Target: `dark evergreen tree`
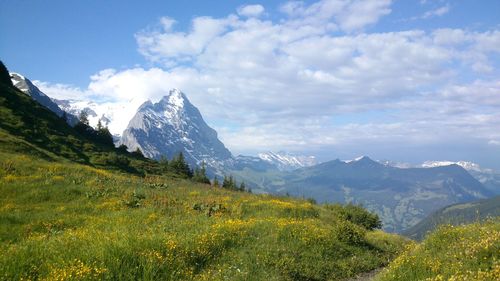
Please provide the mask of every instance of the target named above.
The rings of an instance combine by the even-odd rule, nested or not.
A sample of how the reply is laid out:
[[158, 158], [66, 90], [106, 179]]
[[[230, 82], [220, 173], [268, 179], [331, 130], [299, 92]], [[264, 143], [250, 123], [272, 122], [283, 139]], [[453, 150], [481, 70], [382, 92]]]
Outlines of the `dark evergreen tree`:
[[114, 146], [113, 136], [112, 135], [107, 127], [102, 125], [101, 120], [99, 120], [97, 125], [96, 136], [95, 140], [103, 144], [110, 145], [110, 146], [113, 145]]
[[200, 169], [196, 168], [194, 172], [193, 179], [194, 181], [207, 184], [210, 184], [210, 181], [206, 174], [206, 172], [205, 163], [203, 162]]
[[128, 151], [128, 147], [124, 144], [122, 144], [117, 148], [120, 152], [125, 153]]
[[158, 161], [160, 166], [163, 173], [165, 173], [169, 171], [169, 162], [167, 157], [163, 155], [159, 158], [161, 159]]
[[219, 181], [217, 177], [218, 176], [215, 176], [213, 182], [213, 186], [217, 188], [220, 187]]
[[245, 191], [246, 189], [245, 183], [242, 181], [240, 184], [239, 191]]
[[83, 110], [82, 110], [79, 115], [79, 122], [87, 126], [89, 126], [88, 114], [87, 111]]
[[237, 186], [232, 175], [228, 176], [230, 177], [225, 176], [223, 182], [222, 187], [226, 189], [233, 190], [238, 190]]
[[229, 178], [225, 175], [223, 179], [222, 186], [222, 188], [229, 189], [230, 184], [229, 182]]
[[137, 157], [144, 158], [144, 156], [141, 150], [139, 149], [141, 148], [135, 148], [137, 149], [133, 152], [132, 153], [133, 155]]
[[189, 166], [186, 162], [182, 152], [181, 151], [178, 155], [171, 160], [169, 166], [173, 172], [187, 178], [191, 178], [193, 175], [191, 170]]

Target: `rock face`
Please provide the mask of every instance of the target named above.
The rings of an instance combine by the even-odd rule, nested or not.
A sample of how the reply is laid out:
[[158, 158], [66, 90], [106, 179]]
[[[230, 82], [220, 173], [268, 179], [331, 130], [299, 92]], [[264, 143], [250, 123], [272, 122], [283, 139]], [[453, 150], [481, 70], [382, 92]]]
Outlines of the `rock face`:
[[120, 143], [125, 145], [132, 151], [139, 148], [147, 158], [159, 159], [162, 155], [170, 159], [180, 152], [183, 153], [187, 161], [192, 167], [199, 165], [204, 161], [208, 167], [220, 171], [227, 161], [231, 161], [233, 158], [231, 153], [218, 138], [216, 131], [208, 126], [203, 119], [198, 109], [192, 105], [185, 95], [177, 89], [173, 89], [157, 103], [153, 103], [149, 100], [140, 106], [135, 115], [130, 121], [128, 126], [122, 135]]
[[[64, 112], [55, 102], [51, 100], [51, 98], [46, 95], [41, 91], [28, 79], [21, 75], [17, 73], [10, 73], [11, 78], [13, 85], [26, 94], [32, 97], [36, 101], [50, 110], [60, 117], [63, 117]], [[74, 115], [67, 113], [67, 121], [69, 125], [74, 125], [79, 121]]]

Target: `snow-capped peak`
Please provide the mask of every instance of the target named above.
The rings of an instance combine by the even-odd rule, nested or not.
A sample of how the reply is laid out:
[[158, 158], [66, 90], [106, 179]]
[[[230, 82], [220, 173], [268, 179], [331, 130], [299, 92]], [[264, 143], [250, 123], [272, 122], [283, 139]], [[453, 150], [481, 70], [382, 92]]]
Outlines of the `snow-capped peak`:
[[175, 88], [171, 90], [170, 90], [168, 94], [162, 98], [162, 102], [166, 102], [170, 105], [175, 108], [180, 109], [184, 107], [184, 103], [186, 99], [186, 96], [179, 89]]
[[121, 143], [126, 145], [129, 149], [134, 150], [139, 147], [146, 157], [158, 159], [163, 156], [170, 158], [174, 157], [178, 152], [183, 152], [186, 161], [194, 167], [194, 165], [199, 165], [203, 162], [209, 167], [213, 168], [221, 165], [225, 161], [232, 158], [231, 153], [217, 137], [217, 133], [205, 123], [199, 111], [179, 89], [172, 89], [163, 97], [157, 102], [146, 101], [138, 110], [130, 121], [122, 136]]
[[422, 164], [421, 165], [422, 168], [428, 168], [445, 166], [454, 165], [458, 165], [469, 171], [477, 171], [479, 172], [483, 170], [478, 164], [472, 162], [466, 161], [427, 161]]
[[26, 78], [22, 75], [14, 72], [10, 72], [11, 82], [12, 80], [13, 85], [23, 92], [25, 93], [34, 92], [36, 91], [39, 96], [46, 96], [46, 95], [37, 89], [35, 91], [35, 87], [30, 80]]
[[364, 155], [357, 157], [351, 160], [345, 160], [342, 162], [347, 163], [357, 162], [365, 158], [369, 159], [369, 157]]
[[11, 79], [13, 83], [18, 82], [18, 80], [26, 80], [26, 78], [22, 75], [18, 73], [14, 72], [10, 72]]
[[271, 151], [263, 153], [259, 153], [257, 157], [274, 165], [279, 168], [277, 169], [284, 170], [291, 170], [304, 167], [312, 166], [318, 164], [317, 159], [313, 156], [303, 156], [297, 155], [290, 153], [281, 151], [279, 152], [269, 152]]

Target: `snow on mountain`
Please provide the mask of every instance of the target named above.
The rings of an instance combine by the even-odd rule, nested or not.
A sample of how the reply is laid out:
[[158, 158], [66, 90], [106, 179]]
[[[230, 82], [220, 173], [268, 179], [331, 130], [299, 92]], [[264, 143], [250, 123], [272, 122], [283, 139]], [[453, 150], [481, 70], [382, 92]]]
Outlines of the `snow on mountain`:
[[424, 168], [445, 166], [454, 165], [452, 164], [458, 165], [462, 167], [466, 170], [475, 178], [480, 182], [490, 191], [494, 194], [500, 194], [500, 172], [487, 168], [483, 168], [479, 165], [475, 163], [466, 161], [427, 161], [420, 165]]
[[103, 102], [99, 103], [91, 101], [81, 100], [69, 100], [53, 99], [53, 101], [59, 105], [63, 110], [76, 116], [79, 116], [82, 111], [86, 112], [91, 126], [96, 127], [99, 120], [105, 127], [106, 125], [116, 139], [120, 137], [123, 132], [127, 127], [128, 123], [144, 100], [133, 98], [134, 99], [116, 102]]
[[[17, 73], [10, 73], [11, 78], [13, 85], [26, 94], [32, 97], [36, 101], [50, 110], [60, 117], [62, 117], [64, 113], [64, 109], [62, 109], [53, 101], [37, 87], [28, 79], [22, 75]], [[67, 114], [67, 119], [68, 123], [72, 125], [76, 124], [77, 120], [75, 116], [71, 114]]]
[[360, 156], [353, 159], [349, 160], [343, 160], [344, 163], [350, 163], [359, 161], [365, 158], [366, 157], [368, 156]]
[[158, 159], [162, 156], [166, 156], [169, 159], [173, 158], [177, 153], [182, 152], [190, 166], [199, 165], [204, 161], [210, 169], [210, 167], [219, 170], [228, 161], [233, 160], [231, 153], [218, 138], [217, 132], [208, 126], [203, 119], [198, 109], [192, 105], [185, 95], [179, 89], [173, 89], [157, 103], [147, 101], [141, 105], [123, 133], [120, 143], [125, 145], [131, 150], [140, 149], [146, 157]]
[[378, 162], [384, 165], [385, 166], [393, 167], [398, 168], [404, 169], [405, 168], [412, 168], [413, 166], [412, 164], [403, 162], [397, 162], [389, 160], [379, 160]]
[[297, 155], [290, 153], [281, 151], [279, 152], [270, 152], [260, 153], [258, 155], [259, 158], [272, 164], [276, 166], [279, 170], [286, 171], [297, 169], [299, 168], [312, 166], [318, 164], [317, 159], [313, 156], [303, 156]]
[[472, 162], [464, 161], [427, 161], [419, 165], [423, 168], [439, 167], [444, 166], [454, 165], [458, 165], [462, 167], [466, 170], [471, 171], [482, 172], [488, 169], [483, 169], [477, 164]]

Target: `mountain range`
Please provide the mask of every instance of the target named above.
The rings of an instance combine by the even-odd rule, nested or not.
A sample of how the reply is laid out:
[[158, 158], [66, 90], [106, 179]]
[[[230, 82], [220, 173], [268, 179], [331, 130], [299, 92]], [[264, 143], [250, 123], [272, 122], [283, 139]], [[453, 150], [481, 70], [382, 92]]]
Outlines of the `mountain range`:
[[398, 168], [384, 165], [365, 156], [352, 161], [333, 160], [314, 166], [296, 170], [283, 176], [281, 181], [268, 186], [268, 191], [284, 194], [289, 194], [294, 196], [311, 197], [322, 203], [333, 202], [362, 204], [366, 208], [379, 214], [382, 218], [385, 230], [399, 232], [415, 224], [436, 209], [446, 205], [490, 197], [492, 193], [460, 166], [454, 165], [431, 168]]
[[[116, 141], [117, 145], [124, 144], [132, 151], [139, 148], [147, 158], [159, 159], [163, 156], [170, 158], [181, 151], [189, 164], [193, 167], [205, 163], [209, 177], [233, 174], [236, 180], [243, 181], [257, 193], [275, 193], [312, 198], [319, 202], [350, 202], [363, 205], [381, 216], [386, 230], [399, 232], [414, 225], [430, 213], [446, 205], [486, 198], [499, 192], [500, 177], [493, 171], [481, 169], [476, 165], [463, 163], [441, 162], [427, 162], [417, 168], [387, 161], [381, 163], [366, 157], [361, 157], [351, 161], [336, 160], [318, 164], [314, 157], [297, 155], [285, 152], [271, 152], [261, 153], [257, 156], [234, 156], [219, 139], [216, 131], [205, 122], [200, 112], [179, 89], [172, 89], [159, 102], [145, 101], [131, 118], [126, 128]], [[11, 74], [12, 80], [17, 87], [59, 116], [63, 116], [63, 108], [72, 119], [82, 111], [86, 111], [94, 123], [113, 124], [113, 112], [104, 113], [96, 103], [78, 101], [50, 99], [27, 79], [17, 74]]]

